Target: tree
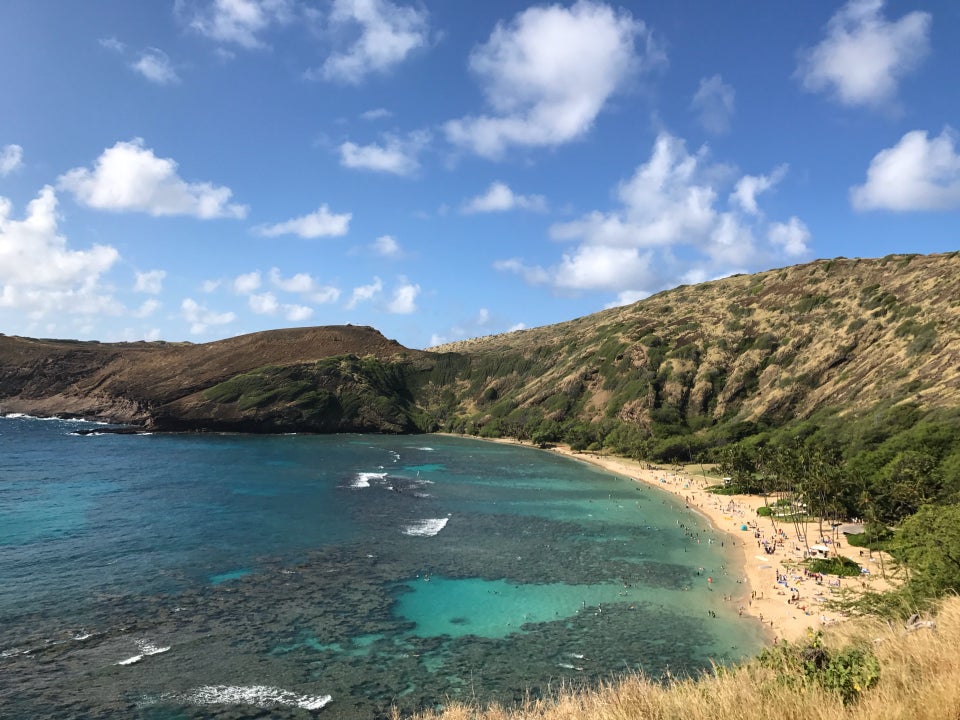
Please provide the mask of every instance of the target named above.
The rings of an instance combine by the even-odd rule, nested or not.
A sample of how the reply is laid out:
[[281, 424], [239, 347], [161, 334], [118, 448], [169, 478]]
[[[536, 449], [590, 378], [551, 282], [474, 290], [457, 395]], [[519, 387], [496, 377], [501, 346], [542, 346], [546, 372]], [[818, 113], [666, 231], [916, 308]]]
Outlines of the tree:
[[904, 521], [894, 540], [895, 553], [908, 565], [912, 572], [910, 583], [924, 595], [941, 595], [947, 592], [960, 592], [960, 504], [942, 506], [924, 505], [913, 515]]

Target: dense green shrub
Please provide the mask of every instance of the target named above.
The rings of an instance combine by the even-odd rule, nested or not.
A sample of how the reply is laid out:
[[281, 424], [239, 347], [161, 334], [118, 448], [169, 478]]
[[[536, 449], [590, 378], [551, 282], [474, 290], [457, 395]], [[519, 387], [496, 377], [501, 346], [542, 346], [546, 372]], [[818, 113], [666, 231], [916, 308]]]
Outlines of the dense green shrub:
[[791, 643], [786, 642], [764, 650], [759, 657], [760, 665], [776, 672], [778, 681], [792, 687], [818, 685], [827, 692], [836, 694], [847, 704], [854, 702], [866, 690], [876, 685], [880, 677], [880, 664], [872, 650], [865, 646], [850, 646], [837, 650], [826, 648], [822, 641], [822, 633], [816, 632], [807, 642]]

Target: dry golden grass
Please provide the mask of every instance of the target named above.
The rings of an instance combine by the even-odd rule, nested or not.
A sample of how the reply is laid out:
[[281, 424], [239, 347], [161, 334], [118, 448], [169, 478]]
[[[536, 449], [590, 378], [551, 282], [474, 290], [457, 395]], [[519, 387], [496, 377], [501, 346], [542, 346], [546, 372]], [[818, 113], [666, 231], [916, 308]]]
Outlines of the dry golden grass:
[[839, 648], [858, 644], [872, 648], [880, 665], [879, 683], [861, 692], [856, 701], [845, 705], [840, 697], [812, 684], [787, 683], [772, 670], [755, 661], [694, 680], [677, 680], [662, 685], [637, 676], [590, 691], [564, 692], [557, 699], [531, 701], [521, 708], [490, 707], [484, 708], [454, 703], [441, 713], [416, 716], [420, 720], [903, 720], [960, 720], [960, 597], [945, 600], [936, 618], [936, 627], [907, 632], [902, 625], [890, 626], [874, 620], [850, 622], [832, 629], [824, 638], [825, 647]]

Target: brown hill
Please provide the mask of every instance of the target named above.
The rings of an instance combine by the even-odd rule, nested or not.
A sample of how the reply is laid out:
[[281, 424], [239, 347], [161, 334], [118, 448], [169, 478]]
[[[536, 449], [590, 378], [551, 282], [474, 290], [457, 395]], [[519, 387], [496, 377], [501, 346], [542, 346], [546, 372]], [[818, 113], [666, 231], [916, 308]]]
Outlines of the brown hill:
[[333, 356], [352, 355], [390, 359], [418, 355], [371, 328], [347, 325], [267, 331], [203, 344], [148, 342], [112, 344], [0, 336], [0, 411], [43, 415], [67, 415], [109, 419], [118, 422], [150, 423], [156, 413], [169, 404], [183, 399], [244, 373], [267, 366], [287, 366], [307, 364]]

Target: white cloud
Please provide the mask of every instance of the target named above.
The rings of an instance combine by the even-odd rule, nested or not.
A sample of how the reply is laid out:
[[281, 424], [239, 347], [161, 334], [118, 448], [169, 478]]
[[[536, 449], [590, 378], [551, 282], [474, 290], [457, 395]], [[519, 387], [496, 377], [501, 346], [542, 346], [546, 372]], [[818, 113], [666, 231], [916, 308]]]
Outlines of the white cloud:
[[464, 204], [463, 212], [470, 213], [502, 212], [518, 208], [536, 211], [546, 211], [546, 199], [541, 195], [520, 195], [513, 192], [505, 183], [497, 181], [492, 183], [484, 194], [470, 199]]
[[[531, 7], [514, 17], [510, 24], [498, 24], [487, 42], [474, 50], [470, 58], [470, 69], [478, 77], [494, 114], [466, 117], [450, 121], [444, 126], [448, 140], [485, 157], [498, 158], [510, 146], [553, 146], [572, 141], [586, 134], [609, 99], [625, 82], [633, 71], [661, 63], [665, 58], [654, 44], [644, 24], [624, 10], [616, 11], [604, 4], [590, 0], [579, 0], [570, 9], [557, 5]], [[637, 38], [646, 44], [644, 51], [638, 55], [634, 44]]]
[[960, 208], [960, 156], [955, 149], [956, 133], [948, 128], [931, 140], [925, 131], [916, 130], [906, 133], [894, 147], [881, 150], [870, 163], [865, 184], [851, 188], [851, 201], [854, 208], [861, 211], [883, 209], [897, 211], [948, 210]]
[[384, 108], [375, 108], [361, 113], [359, 117], [364, 120], [369, 121], [373, 121], [392, 117], [392, 112]]
[[395, 238], [389, 235], [384, 235], [377, 238], [374, 242], [372, 248], [378, 254], [385, 257], [397, 257], [402, 253], [399, 245]]
[[266, 237], [275, 237], [281, 235], [291, 234], [307, 239], [322, 237], [335, 237], [345, 235], [349, 229], [349, 224], [352, 217], [352, 213], [338, 214], [331, 213], [327, 205], [323, 204], [313, 213], [272, 225], [260, 226], [254, 230], [259, 234]]
[[593, 244], [616, 246], [621, 245], [637, 247], [664, 246], [706, 237], [717, 222], [715, 206], [717, 191], [705, 178], [706, 149], [701, 149], [695, 156], [687, 153], [683, 140], [662, 132], [657, 138], [649, 161], [638, 167], [632, 178], [618, 186], [618, 195], [624, 209], [617, 213], [592, 213], [576, 221], [554, 225], [550, 232], [554, 238], [563, 240], [583, 237]]
[[651, 253], [641, 252], [636, 248], [595, 245], [580, 245], [573, 253], [564, 255], [562, 260], [554, 275], [553, 282], [559, 288], [578, 290], [589, 290], [622, 287], [631, 288], [646, 287], [657, 278], [651, 267]]
[[0, 149], [0, 177], [8, 175], [18, 169], [22, 166], [23, 150], [21, 146], [14, 144], [9, 144]]
[[313, 308], [301, 305], [284, 305], [284, 313], [286, 320], [293, 322], [301, 322], [307, 320], [312, 316], [314, 311]]
[[755, 176], [749, 175], [743, 176], [737, 183], [730, 199], [738, 205], [745, 212], [754, 215], [759, 213], [756, 196], [775, 187], [785, 176], [789, 166], [785, 164], [776, 168], [768, 175]]
[[395, 289], [391, 301], [387, 304], [387, 309], [390, 313], [397, 314], [411, 314], [417, 310], [416, 299], [421, 291], [420, 285], [405, 282]]
[[12, 219], [12, 202], [0, 196], [0, 308], [15, 309], [36, 318], [66, 313], [77, 314], [120, 314], [124, 309], [100, 285], [100, 277], [113, 267], [120, 257], [116, 248], [97, 244], [86, 250], [68, 249], [67, 239], [58, 232], [57, 197], [52, 187], [46, 185], [29, 205], [23, 221]]
[[159, 301], [153, 298], [150, 298], [143, 302], [140, 308], [133, 313], [134, 317], [141, 318], [145, 318], [156, 312], [163, 305]]
[[796, 217], [791, 217], [787, 223], [773, 223], [769, 230], [769, 237], [771, 242], [783, 248], [785, 254], [789, 257], [797, 257], [806, 254], [809, 250], [808, 244], [810, 237], [810, 233], [806, 225]]
[[329, 19], [330, 28], [339, 35], [359, 28], [359, 36], [345, 51], [332, 53], [319, 69], [307, 71], [307, 78], [358, 84], [368, 75], [375, 73], [384, 73], [401, 62], [413, 51], [428, 44], [428, 15], [426, 10], [401, 6], [387, 0], [334, 0]]
[[371, 300], [381, 292], [383, 287], [381, 279], [376, 276], [371, 284], [354, 288], [351, 298], [346, 305], [346, 309], [354, 309], [359, 303]]
[[627, 290], [619, 293], [614, 301], [609, 303], [604, 307], [607, 309], [629, 305], [644, 299], [650, 296], [650, 293], [645, 291], [639, 291]]
[[131, 67], [147, 79], [157, 84], [164, 85], [180, 83], [180, 79], [175, 70], [167, 54], [158, 48], [148, 48], [142, 52], [139, 58]]
[[287, 292], [296, 293], [304, 293], [311, 292], [315, 287], [314, 281], [310, 275], [306, 273], [299, 273], [294, 275], [289, 278], [283, 278], [278, 268], [272, 268], [270, 271], [270, 278], [273, 285]]
[[888, 21], [883, 14], [883, 0], [851, 0], [828, 21], [825, 37], [819, 44], [803, 53], [797, 71], [805, 89], [812, 91], [830, 91], [845, 105], [881, 105], [895, 99], [899, 81], [919, 66], [929, 52], [932, 17], [928, 12], [912, 11], [896, 21]]
[[284, 278], [277, 267], [270, 270], [270, 280], [274, 286], [286, 292], [300, 294], [304, 299], [314, 303], [324, 304], [338, 301], [340, 295], [340, 290], [332, 286], [320, 285], [309, 273], [298, 273], [288, 278]]
[[210, 325], [224, 325], [232, 322], [237, 318], [234, 312], [217, 313], [189, 298], [182, 300], [181, 309], [183, 317], [191, 324], [190, 333], [196, 335], [203, 334]]
[[177, 175], [177, 162], [169, 158], [158, 158], [151, 149], [145, 148], [143, 139], [136, 138], [129, 142], [119, 142], [104, 151], [97, 160], [95, 169], [77, 168], [70, 170], [58, 179], [58, 187], [73, 193], [78, 202], [92, 208], [115, 211], [140, 211], [156, 216], [187, 215], [202, 219], [223, 218], [244, 218], [248, 207], [229, 203], [232, 192], [229, 188], [216, 186], [209, 183], [188, 183]]
[[547, 284], [566, 292], [601, 291], [616, 293], [614, 305], [628, 303], [693, 276], [716, 277], [752, 267], [766, 266], [784, 256], [792, 258], [806, 252], [810, 233], [799, 219], [793, 218], [786, 224], [769, 224], [756, 198], [782, 179], [787, 166], [778, 167], [767, 176], [744, 175], [735, 181], [728, 166], [712, 162], [706, 146], [691, 154], [682, 140], [664, 132], [657, 137], [648, 160], [637, 167], [633, 175], [617, 187], [618, 208], [610, 211], [592, 211], [575, 220], [554, 224], [549, 231], [552, 239], [576, 243], [554, 266], [528, 265], [520, 257], [496, 262], [495, 269], [520, 275], [530, 284]]
[[202, 283], [201, 288], [202, 292], [209, 294], [215, 292], [222, 284], [222, 280], [217, 279], [215, 280], [207, 280]]
[[135, 272], [135, 284], [134, 291], [151, 294], [159, 294], [162, 290], [162, 282], [166, 276], [166, 272], [162, 270], [153, 270], [146, 272]]
[[691, 107], [698, 113], [701, 124], [708, 132], [715, 134], [723, 134], [729, 131], [731, 119], [734, 113], [735, 97], [735, 90], [731, 85], [724, 83], [721, 76], [717, 74], [700, 80], [699, 87], [692, 100]]
[[319, 304], [325, 304], [337, 302], [341, 295], [341, 290], [333, 286], [319, 285], [313, 289], [307, 297], [310, 301]]
[[198, 0], [194, 2], [187, 0], [176, 0], [176, 13], [185, 20], [190, 28], [209, 38], [222, 43], [232, 43], [247, 49], [261, 48], [266, 46], [260, 37], [271, 25], [280, 25], [289, 22], [293, 17], [294, 3], [290, 0]]
[[511, 258], [493, 262], [494, 269], [503, 272], [508, 272], [520, 275], [528, 284], [535, 285], [545, 284], [550, 281], [550, 273], [542, 267], [536, 266], [528, 266], [519, 258]]
[[123, 53], [126, 49], [126, 45], [115, 37], [110, 37], [98, 39], [98, 44], [105, 49], [118, 53]]
[[339, 146], [340, 162], [343, 167], [381, 172], [403, 176], [413, 175], [419, 168], [419, 155], [430, 141], [430, 134], [425, 131], [415, 131], [403, 138], [390, 134], [385, 134], [383, 144], [372, 143], [364, 146], [348, 141]]
[[262, 281], [261, 275], [259, 271], [254, 271], [249, 273], [238, 275], [233, 282], [233, 289], [235, 293], [243, 295], [249, 295], [261, 287]]
[[256, 294], [251, 294], [248, 299], [248, 304], [252, 311], [258, 314], [274, 314], [280, 309], [280, 305], [276, 297], [270, 292]]

